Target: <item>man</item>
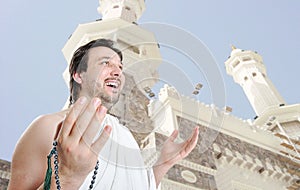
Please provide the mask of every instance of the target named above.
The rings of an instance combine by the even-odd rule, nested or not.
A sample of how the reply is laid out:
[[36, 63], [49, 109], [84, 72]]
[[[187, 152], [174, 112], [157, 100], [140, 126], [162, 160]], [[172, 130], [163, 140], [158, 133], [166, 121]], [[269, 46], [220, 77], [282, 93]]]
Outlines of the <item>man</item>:
[[117, 102], [125, 80], [123, 73], [122, 56], [121, 52], [113, 46], [113, 41], [101, 39], [91, 42], [81, 47], [75, 52], [70, 64], [70, 108], [57, 113], [41, 116], [32, 123], [22, 136], [16, 147], [12, 162], [12, 172], [9, 189], [43, 189], [47, 165], [46, 158], [52, 148], [52, 142], [56, 139], [57, 156], [58, 162], [52, 165], [53, 171], [51, 183], [51, 189], [109, 189], [132, 189], [143, 190], [156, 188], [165, 174], [175, 163], [188, 155], [196, 145], [198, 137], [198, 128], [196, 127], [191, 137], [181, 144], [173, 143], [178, 134], [176, 129], [164, 144], [157, 162], [152, 168], [145, 168], [137, 145], [128, 129], [121, 125], [116, 118], [106, 112]]

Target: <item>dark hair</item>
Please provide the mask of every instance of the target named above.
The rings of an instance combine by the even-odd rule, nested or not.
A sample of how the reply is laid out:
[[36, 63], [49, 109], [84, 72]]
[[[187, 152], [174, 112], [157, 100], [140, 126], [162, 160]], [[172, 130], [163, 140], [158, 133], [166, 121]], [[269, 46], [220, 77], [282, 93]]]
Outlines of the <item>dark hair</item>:
[[70, 82], [69, 80], [70, 90], [69, 106], [76, 101], [79, 97], [78, 97], [81, 87], [81, 85], [76, 82], [73, 77], [73, 74], [78, 73], [86, 72], [87, 71], [88, 61], [88, 53], [90, 49], [101, 46], [110, 48], [111, 49], [117, 53], [121, 60], [122, 62], [123, 57], [121, 51], [118, 49], [114, 47], [114, 43], [112, 40], [104, 39], [97, 39], [99, 40], [94, 40], [78, 48], [74, 53], [69, 66]]

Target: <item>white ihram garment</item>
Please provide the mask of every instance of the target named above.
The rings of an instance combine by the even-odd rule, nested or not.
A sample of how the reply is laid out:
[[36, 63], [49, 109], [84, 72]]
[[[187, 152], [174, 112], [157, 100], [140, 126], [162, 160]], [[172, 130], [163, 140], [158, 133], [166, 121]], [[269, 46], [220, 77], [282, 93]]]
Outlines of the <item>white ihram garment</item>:
[[[93, 189], [98, 190], [155, 190], [156, 186], [152, 168], [145, 168], [143, 160], [141, 155], [140, 150], [135, 140], [129, 130], [124, 126], [119, 123], [118, 119], [112, 116], [107, 114], [104, 121], [102, 125], [101, 131], [106, 124], [112, 126], [112, 131], [109, 139], [105, 145], [100, 153], [99, 158], [99, 166], [98, 173], [96, 177], [96, 181]], [[87, 177], [84, 182], [80, 188], [82, 190], [87, 190], [91, 182], [94, 171], [92, 171]]]

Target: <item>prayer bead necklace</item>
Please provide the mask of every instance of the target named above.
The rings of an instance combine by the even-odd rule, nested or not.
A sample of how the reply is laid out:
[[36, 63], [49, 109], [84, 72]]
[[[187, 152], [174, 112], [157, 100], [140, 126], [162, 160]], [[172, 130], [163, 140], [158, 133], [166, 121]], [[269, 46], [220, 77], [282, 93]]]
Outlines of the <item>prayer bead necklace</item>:
[[[48, 166], [45, 179], [44, 186], [44, 190], [50, 190], [51, 180], [52, 173], [51, 162], [51, 158], [54, 154], [54, 172], [56, 183], [57, 190], [61, 190], [61, 187], [58, 172], [58, 167], [59, 169], [58, 162], [57, 144], [57, 140], [53, 142], [53, 147], [50, 153], [47, 157], [48, 161]], [[94, 172], [92, 178], [91, 183], [88, 190], [92, 190], [94, 186], [96, 178], [96, 176], [98, 172], [99, 164], [99, 160], [97, 160], [96, 167], [95, 165]]]

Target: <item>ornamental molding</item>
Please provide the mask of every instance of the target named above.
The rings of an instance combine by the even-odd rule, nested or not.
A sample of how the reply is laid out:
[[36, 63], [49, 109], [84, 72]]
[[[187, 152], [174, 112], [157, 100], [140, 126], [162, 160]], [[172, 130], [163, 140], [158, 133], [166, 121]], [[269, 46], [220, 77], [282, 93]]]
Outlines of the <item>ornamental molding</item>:
[[199, 188], [198, 188], [187, 185], [167, 179], [168, 178], [163, 178], [162, 183], [161, 181], [161, 185], [160, 185], [162, 190], [203, 190], [205, 189]]
[[209, 174], [215, 176], [217, 172], [218, 171], [213, 169], [200, 165], [195, 163], [184, 159], [184, 160], [179, 161], [178, 164], [187, 168], [198, 171], [204, 173]]

